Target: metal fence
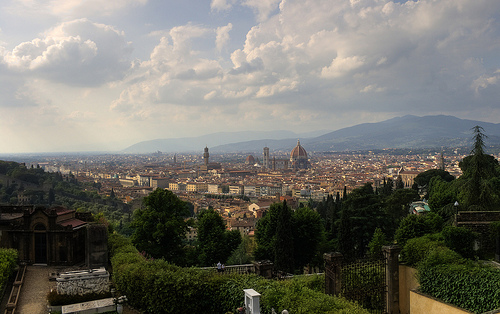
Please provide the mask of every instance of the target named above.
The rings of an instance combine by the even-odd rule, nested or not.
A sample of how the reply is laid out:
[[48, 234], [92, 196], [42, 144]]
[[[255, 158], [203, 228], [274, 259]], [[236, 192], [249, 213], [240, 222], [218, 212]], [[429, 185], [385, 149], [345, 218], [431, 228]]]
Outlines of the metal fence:
[[368, 260], [361, 260], [351, 263], [342, 265], [341, 270], [341, 284], [340, 295], [351, 301], [355, 301], [368, 310], [373, 313], [386, 313], [386, 295], [387, 291], [386, 276], [386, 259]]

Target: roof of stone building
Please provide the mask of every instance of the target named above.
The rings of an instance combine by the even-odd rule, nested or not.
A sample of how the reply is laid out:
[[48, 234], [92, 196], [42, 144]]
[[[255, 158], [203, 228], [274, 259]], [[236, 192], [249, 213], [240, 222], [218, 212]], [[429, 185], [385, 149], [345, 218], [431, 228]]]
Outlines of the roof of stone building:
[[303, 158], [307, 159], [307, 153], [305, 149], [300, 145], [300, 141], [298, 139], [297, 145], [291, 152], [291, 159]]

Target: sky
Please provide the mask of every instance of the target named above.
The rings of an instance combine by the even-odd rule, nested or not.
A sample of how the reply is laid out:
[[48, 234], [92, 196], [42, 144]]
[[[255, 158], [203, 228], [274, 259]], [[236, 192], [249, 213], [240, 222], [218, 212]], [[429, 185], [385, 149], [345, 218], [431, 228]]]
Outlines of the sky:
[[420, 116], [441, 114], [494, 123], [500, 123], [500, 0], [430, 0], [408, 1], [368, 0], [66, 0], [1, 0], [0, 5], [0, 153], [95, 151], [117, 151], [144, 140], [198, 136], [217, 132], [290, 130], [299, 133], [321, 130], [335, 130], [362, 123], [380, 121], [409, 114]]

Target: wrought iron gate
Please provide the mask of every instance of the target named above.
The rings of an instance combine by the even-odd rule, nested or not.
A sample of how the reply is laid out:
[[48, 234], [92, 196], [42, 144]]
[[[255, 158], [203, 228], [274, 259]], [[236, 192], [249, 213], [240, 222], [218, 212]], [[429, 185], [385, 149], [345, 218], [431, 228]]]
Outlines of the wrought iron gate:
[[352, 263], [341, 265], [340, 288], [340, 296], [344, 297], [349, 300], [359, 303], [362, 307], [367, 309], [373, 313], [387, 313], [386, 302], [387, 285], [386, 282], [386, 259], [380, 259], [378, 260], [359, 260]]

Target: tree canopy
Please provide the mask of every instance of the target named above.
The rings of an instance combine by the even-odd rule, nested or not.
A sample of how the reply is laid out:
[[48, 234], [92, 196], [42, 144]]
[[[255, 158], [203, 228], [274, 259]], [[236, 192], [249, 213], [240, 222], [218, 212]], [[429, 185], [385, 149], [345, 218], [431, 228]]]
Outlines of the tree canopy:
[[463, 174], [455, 180], [447, 182], [444, 178], [432, 178], [429, 183], [429, 203], [434, 210], [439, 211], [449, 207], [458, 200], [460, 210], [496, 210], [500, 205], [500, 166], [497, 160], [491, 155], [486, 154], [485, 149], [485, 137], [484, 130], [479, 126], [472, 128], [473, 134], [473, 146], [471, 150], [471, 154], [463, 159], [459, 164]]
[[233, 251], [237, 248], [241, 241], [241, 237], [240, 232], [236, 230], [230, 231], [226, 230], [224, 221], [220, 215], [213, 209], [208, 209], [200, 212], [198, 216], [197, 230], [200, 254], [199, 256], [201, 265], [205, 266], [209, 266], [219, 262], [225, 263]]
[[256, 237], [257, 247], [255, 251], [255, 258], [258, 260], [269, 260], [274, 261], [276, 269], [289, 272], [293, 272], [300, 269], [310, 263], [318, 251], [319, 246], [324, 237], [324, 229], [320, 214], [307, 207], [302, 207], [293, 211], [285, 203], [273, 203], [268, 212], [258, 222], [256, 233]]
[[182, 258], [182, 246], [187, 230], [187, 224], [184, 218], [189, 217], [189, 211], [186, 203], [179, 199], [175, 194], [170, 191], [158, 188], [143, 200], [144, 208], [138, 209], [134, 212], [134, 218], [130, 226], [135, 229], [132, 237], [132, 241], [139, 251], [144, 251], [149, 255], [155, 258], [163, 258], [168, 261], [174, 262], [179, 262]]

